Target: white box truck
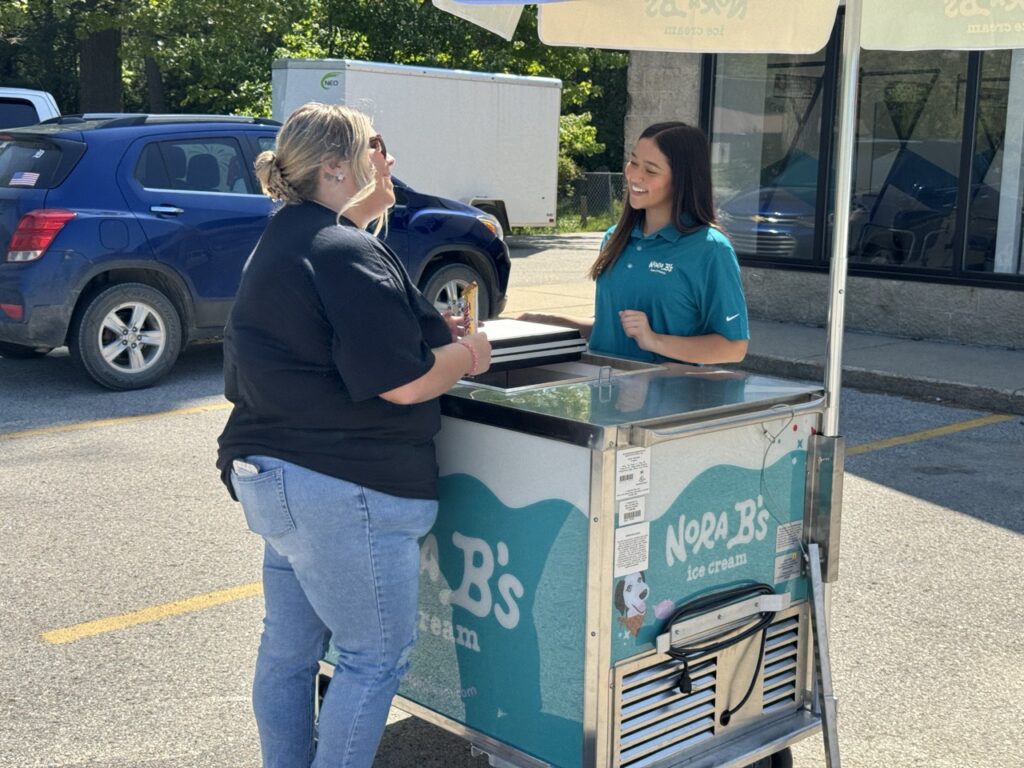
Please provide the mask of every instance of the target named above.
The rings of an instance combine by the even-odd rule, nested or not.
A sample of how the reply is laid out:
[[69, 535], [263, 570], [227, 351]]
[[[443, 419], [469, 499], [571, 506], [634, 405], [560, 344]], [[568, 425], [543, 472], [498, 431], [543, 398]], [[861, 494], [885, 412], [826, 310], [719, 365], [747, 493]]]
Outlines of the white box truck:
[[466, 202], [496, 216], [503, 226], [552, 226], [555, 222], [561, 81], [557, 79], [464, 71], [339, 59], [280, 59], [272, 65], [272, 107], [274, 119], [283, 121], [294, 109], [310, 101], [345, 104], [369, 113], [396, 161], [395, 175], [414, 188]]

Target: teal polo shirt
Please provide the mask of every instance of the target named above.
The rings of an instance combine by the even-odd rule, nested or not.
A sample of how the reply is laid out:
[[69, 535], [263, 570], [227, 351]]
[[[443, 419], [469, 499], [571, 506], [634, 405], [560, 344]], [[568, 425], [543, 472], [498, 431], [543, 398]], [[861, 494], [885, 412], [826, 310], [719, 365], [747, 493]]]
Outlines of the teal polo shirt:
[[[730, 340], [745, 340], [749, 338], [748, 319], [737, 257], [727, 237], [715, 228], [706, 226], [685, 234], [670, 224], [646, 237], [638, 224], [615, 264], [596, 280], [595, 321], [589, 344], [591, 351], [650, 362], [670, 360], [643, 350], [623, 332], [618, 312], [625, 309], [641, 310], [647, 314], [652, 329], [657, 333], [681, 336], [698, 336], [716, 333]], [[610, 237], [614, 227], [606, 233], [602, 246]]]

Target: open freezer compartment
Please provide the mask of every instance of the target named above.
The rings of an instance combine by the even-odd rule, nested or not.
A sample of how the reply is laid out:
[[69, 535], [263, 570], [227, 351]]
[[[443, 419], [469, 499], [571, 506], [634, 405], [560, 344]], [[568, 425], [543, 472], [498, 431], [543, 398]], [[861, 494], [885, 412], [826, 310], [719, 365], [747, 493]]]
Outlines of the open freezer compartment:
[[648, 371], [665, 369], [660, 365], [586, 353], [580, 353], [567, 360], [560, 360], [543, 358], [529, 365], [508, 363], [496, 369], [492, 366], [486, 373], [461, 381], [466, 385], [508, 393], [513, 393], [568, 384], [595, 382], [601, 385], [608, 385], [614, 377]]

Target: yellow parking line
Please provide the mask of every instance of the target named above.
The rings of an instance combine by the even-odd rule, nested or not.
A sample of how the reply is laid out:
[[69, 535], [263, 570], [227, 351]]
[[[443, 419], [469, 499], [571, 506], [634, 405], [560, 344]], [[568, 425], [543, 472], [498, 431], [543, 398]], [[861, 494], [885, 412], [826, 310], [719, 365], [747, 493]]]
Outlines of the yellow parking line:
[[1013, 415], [996, 414], [988, 416], [956, 423], [940, 427], [859, 445], [848, 448], [846, 452], [848, 456], [857, 455], [882, 449], [921, 441], [993, 424], [1000, 423], [1014, 419]]
[[[202, 610], [218, 605], [262, 594], [262, 583], [254, 582], [243, 586], [217, 591], [116, 616], [87, 622], [42, 633], [42, 639], [51, 644], [62, 644], [136, 625], [186, 613]], [[1012, 415], [995, 414], [954, 424], [854, 446], [847, 450], [847, 455], [858, 455], [895, 446], [916, 442], [1015, 419]], [[138, 417], [91, 422], [94, 426], [174, 414], [197, 413], [229, 407], [230, 404], [218, 404]], [[70, 425], [70, 427], [56, 427], [30, 431], [34, 433], [57, 431], [63, 431], [70, 428], [85, 428], [86, 425]], [[16, 435], [24, 435], [27, 433], [10, 433]]]
[[203, 413], [231, 408], [232, 404], [228, 402], [225, 402], [139, 415], [97, 420], [38, 428], [6, 433], [0, 433], [0, 441], [19, 439], [49, 434], [55, 434], [150, 420], [172, 416], [177, 416]]
[[49, 631], [42, 634], [42, 640], [52, 644], [62, 644], [144, 623], [158, 620], [168, 617], [201, 610], [240, 599], [262, 594], [262, 585], [259, 581], [241, 586], [208, 593], [182, 600], [149, 607], [136, 611], [120, 615], [82, 623], [68, 627]]

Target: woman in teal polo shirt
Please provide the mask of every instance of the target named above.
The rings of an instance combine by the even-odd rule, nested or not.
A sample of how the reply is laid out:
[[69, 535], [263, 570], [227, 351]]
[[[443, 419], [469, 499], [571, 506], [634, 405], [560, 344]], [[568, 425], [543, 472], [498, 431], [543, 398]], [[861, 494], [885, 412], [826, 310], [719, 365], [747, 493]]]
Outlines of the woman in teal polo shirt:
[[587, 319], [528, 313], [519, 319], [573, 326], [589, 338], [590, 351], [645, 361], [676, 361], [705, 364], [737, 363], [745, 357], [749, 337], [747, 313], [736, 255], [727, 237], [718, 229], [713, 202], [709, 145], [702, 131], [679, 121], [652, 124], [640, 136], [624, 169], [629, 192], [619, 222], [606, 235], [589, 275], [596, 281], [595, 318]]

